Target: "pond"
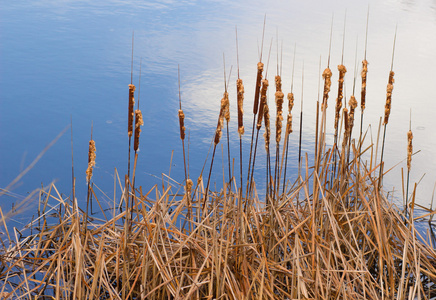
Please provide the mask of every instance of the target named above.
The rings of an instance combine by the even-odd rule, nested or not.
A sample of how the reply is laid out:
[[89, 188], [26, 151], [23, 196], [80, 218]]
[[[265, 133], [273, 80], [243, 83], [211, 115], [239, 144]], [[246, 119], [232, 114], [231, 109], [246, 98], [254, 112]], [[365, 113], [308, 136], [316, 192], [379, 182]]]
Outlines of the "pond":
[[[302, 94], [304, 102], [302, 150], [313, 155], [315, 130], [315, 113], [320, 73], [327, 65], [331, 27], [332, 33], [330, 64], [333, 73], [328, 128], [333, 129], [333, 109], [337, 89], [338, 65], [343, 61], [348, 70], [345, 79], [345, 91], [347, 102], [352, 92], [357, 52], [356, 95], [360, 90], [361, 61], [364, 57], [367, 14], [369, 6], [369, 19], [366, 56], [369, 63], [364, 130], [372, 123], [372, 137], [375, 143], [380, 118], [384, 112], [388, 76], [391, 66], [395, 29], [397, 34], [393, 68], [395, 75], [391, 117], [388, 124], [384, 157], [387, 169], [398, 165], [385, 176], [385, 190], [394, 190], [394, 199], [402, 199], [401, 184], [401, 168], [406, 169], [407, 143], [410, 115], [414, 152], [410, 177], [411, 187], [417, 182], [416, 202], [429, 208], [436, 179], [436, 133], [434, 79], [436, 44], [436, 1], [389, 0], [377, 1], [272, 1], [267, 3], [259, 1], [50, 1], [14, 1], [2, 6], [0, 18], [0, 187], [6, 188], [72, 120], [72, 136], [70, 129], [49, 149], [31, 170], [0, 198], [2, 210], [7, 211], [34, 189], [55, 182], [58, 190], [68, 196], [71, 192], [72, 162], [71, 137], [73, 144], [77, 197], [82, 207], [86, 202], [86, 179], [88, 143], [91, 133], [98, 149], [93, 182], [112, 200], [115, 168], [122, 179], [127, 171], [128, 138], [127, 133], [127, 103], [131, 72], [138, 92], [141, 73], [140, 104], [144, 119], [137, 169], [137, 183], [146, 189], [161, 182], [161, 173], [169, 174], [177, 183], [184, 180], [183, 158], [178, 125], [178, 66], [180, 66], [182, 107], [186, 116], [185, 124], [189, 138], [189, 167], [191, 178], [197, 178], [203, 167], [215, 129], [221, 100], [224, 90], [224, 54], [226, 77], [231, 71], [229, 88], [232, 118], [230, 125], [231, 156], [235, 158], [235, 171], [240, 162], [235, 97], [238, 70], [235, 31], [237, 25], [239, 60], [239, 73], [245, 84], [245, 134], [243, 138], [244, 153], [249, 150], [256, 67], [261, 51], [271, 82], [278, 69], [282, 70], [283, 90], [286, 95], [292, 83], [295, 96], [294, 117], [295, 135], [291, 135], [289, 177], [294, 180], [297, 174], [298, 136]], [[218, 147], [212, 180], [218, 184], [223, 181], [221, 156], [226, 155], [226, 143]], [[262, 140], [259, 147], [261, 154], [256, 163], [256, 177], [263, 178], [265, 163]], [[36, 212], [37, 199], [29, 205], [21, 216], [14, 217], [15, 222], [21, 222]], [[264, 43], [262, 48], [262, 31], [265, 14], [266, 22]], [[134, 33], [133, 66], [131, 71], [132, 39]], [[331, 133], [327, 142], [331, 145], [333, 138]]]

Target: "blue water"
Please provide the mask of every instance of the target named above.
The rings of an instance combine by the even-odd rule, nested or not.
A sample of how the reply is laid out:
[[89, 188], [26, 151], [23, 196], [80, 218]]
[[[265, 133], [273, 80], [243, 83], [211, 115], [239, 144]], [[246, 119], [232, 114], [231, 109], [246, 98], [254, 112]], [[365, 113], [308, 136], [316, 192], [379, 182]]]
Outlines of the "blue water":
[[[238, 26], [240, 75], [245, 85], [245, 118], [244, 153], [249, 146], [252, 120], [251, 111], [257, 62], [261, 45], [263, 20], [267, 16], [263, 58], [266, 67], [270, 43], [273, 38], [268, 75], [271, 84], [277, 71], [277, 33], [279, 37], [279, 49], [283, 46], [282, 64], [283, 88], [285, 94], [290, 91], [294, 45], [297, 44], [294, 81], [294, 130], [298, 131], [301, 94], [304, 100], [303, 127], [303, 152], [313, 153], [315, 106], [318, 95], [319, 59], [324, 70], [327, 60], [331, 17], [334, 13], [331, 58], [333, 84], [329, 107], [333, 107], [336, 96], [337, 66], [341, 62], [344, 16], [346, 11], [344, 62], [348, 69], [346, 77], [346, 99], [352, 92], [356, 45], [359, 69], [364, 54], [366, 14], [369, 3], [370, 15], [367, 56], [369, 62], [367, 106], [364, 125], [373, 124], [373, 139], [376, 139], [378, 121], [383, 112], [388, 73], [391, 67], [393, 37], [397, 24], [398, 31], [394, 63], [396, 75], [391, 117], [388, 125], [385, 158], [387, 168], [401, 163], [385, 177], [385, 188], [395, 190], [395, 196], [401, 200], [401, 168], [405, 168], [405, 163], [409, 117], [411, 108], [414, 149], [422, 151], [413, 158], [410, 182], [419, 182], [416, 202], [429, 207], [436, 174], [436, 134], [434, 79], [436, 44], [436, 1], [313, 1], [301, 2], [271, 1], [267, 3], [247, 1], [145, 1], [15, 1], [2, 4], [0, 11], [0, 187], [4, 188], [73, 120], [74, 167], [79, 205], [84, 206], [86, 193], [85, 172], [87, 165], [88, 143], [92, 128], [97, 151], [93, 182], [112, 199], [115, 167], [122, 178], [127, 171], [127, 99], [131, 73], [131, 38], [134, 30], [133, 82], [139, 90], [139, 68], [142, 60], [140, 104], [145, 122], [142, 133], [137, 171], [137, 183], [143, 186], [144, 191], [161, 181], [161, 173], [170, 174], [178, 183], [184, 180], [183, 163], [177, 116], [178, 104], [177, 68], [180, 64], [182, 104], [186, 117], [185, 124], [189, 138], [190, 177], [196, 180], [204, 164], [216, 124], [221, 97], [224, 91], [223, 53], [225, 57], [227, 76], [232, 68], [229, 90], [232, 118], [230, 125], [231, 153], [235, 160], [235, 172], [239, 176], [239, 145], [236, 125], [235, 84], [237, 73], [235, 26]], [[67, 196], [71, 194], [71, 132], [67, 131], [30, 171], [0, 201], [1, 209], [6, 212], [31, 191], [55, 181], [57, 189]], [[291, 138], [289, 177], [295, 179], [298, 153], [296, 133]], [[259, 179], [258, 186], [262, 190], [265, 163], [263, 145], [261, 140], [255, 176]], [[222, 183], [221, 146], [218, 146], [212, 182]], [[35, 213], [36, 198], [15, 221], [22, 221]], [[304, 84], [302, 88], [302, 69], [304, 61]], [[327, 127], [333, 128], [331, 115]], [[360, 76], [355, 89], [360, 90]]]

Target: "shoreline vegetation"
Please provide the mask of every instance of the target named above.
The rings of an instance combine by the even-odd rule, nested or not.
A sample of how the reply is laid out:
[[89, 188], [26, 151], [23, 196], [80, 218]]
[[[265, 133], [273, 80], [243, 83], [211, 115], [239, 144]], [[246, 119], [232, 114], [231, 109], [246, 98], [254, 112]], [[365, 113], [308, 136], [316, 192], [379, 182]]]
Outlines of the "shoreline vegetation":
[[[257, 67], [252, 128], [244, 128], [244, 84], [239, 75], [235, 85], [230, 83], [230, 76], [224, 69], [224, 89], [213, 144], [210, 166], [196, 179], [191, 179], [185, 158], [185, 115], [182, 109], [179, 73], [179, 107], [178, 114], [186, 178], [181, 185], [163, 176], [161, 186], [156, 185], [146, 192], [134, 181], [143, 119], [138, 100], [135, 111], [135, 85], [129, 84], [128, 111], [129, 164], [126, 176], [114, 174], [114, 196], [111, 208], [104, 207], [94, 191], [92, 174], [98, 148], [91, 136], [86, 174], [88, 186], [87, 204], [85, 209], [79, 207], [75, 194], [74, 167], [72, 197], [62, 196], [53, 185], [39, 191], [38, 217], [25, 226], [24, 231], [8, 228], [7, 221], [11, 214], [0, 214], [5, 234], [0, 251], [0, 298], [6, 299], [430, 299], [436, 296], [436, 253], [430, 233], [425, 238], [415, 227], [416, 220], [425, 218], [431, 224], [434, 211], [429, 210], [424, 216], [414, 217], [416, 183], [409, 194], [409, 176], [413, 157], [412, 131], [406, 132], [407, 179], [403, 186], [404, 209], [400, 209], [390, 202], [383, 188], [383, 154], [394, 86], [393, 62], [389, 73], [383, 122], [380, 126], [377, 141], [363, 147], [367, 132], [362, 132], [366, 95], [366, 83], [368, 64], [365, 51], [361, 72], [360, 127], [355, 125], [358, 103], [354, 94], [357, 72], [355, 67], [353, 94], [348, 102], [344, 99], [343, 84], [347, 69], [342, 63], [338, 67], [338, 92], [335, 105], [334, 145], [326, 145], [326, 135], [332, 129], [325, 127], [332, 76], [330, 61], [322, 74], [323, 86], [316, 108], [316, 136], [314, 142], [314, 166], [309, 166], [308, 154], [301, 155], [302, 115], [301, 110], [299, 129], [300, 145], [297, 176], [287, 176], [289, 135], [293, 134], [293, 83], [287, 97], [287, 113], [283, 107], [286, 101], [282, 88], [279, 64], [279, 48], [277, 42], [277, 72], [272, 83], [268, 82], [268, 68], [272, 42], [265, 67], [261, 53]], [[221, 143], [229, 145], [230, 101], [236, 101], [240, 152], [239, 174], [231, 168], [231, 155], [228, 149], [228, 170], [223, 169], [223, 178], [228, 177], [221, 190], [212, 191], [210, 182], [216, 147]], [[258, 194], [253, 176], [256, 158], [260, 155], [266, 155], [265, 195]], [[271, 133], [270, 110], [267, 91], [275, 86], [275, 128]], [[250, 157], [243, 157], [242, 135], [251, 132]], [[229, 99], [228, 88], [237, 88], [237, 99]], [[99, 206], [101, 219], [92, 215], [92, 204]], [[134, 155], [132, 170], [130, 159], [132, 136]], [[264, 133], [263, 154], [259, 134], [261, 128]], [[243, 162], [248, 165], [248, 174], [243, 174]], [[117, 189], [121, 191], [120, 200], [115, 197]], [[227, 138], [222, 140], [223, 130]]]

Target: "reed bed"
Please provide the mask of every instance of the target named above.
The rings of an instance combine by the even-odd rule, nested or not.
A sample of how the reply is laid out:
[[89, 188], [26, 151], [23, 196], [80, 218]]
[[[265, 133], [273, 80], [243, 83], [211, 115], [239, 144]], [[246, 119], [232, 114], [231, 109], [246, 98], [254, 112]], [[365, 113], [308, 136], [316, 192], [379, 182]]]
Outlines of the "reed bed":
[[[373, 165], [374, 143], [361, 151], [362, 137], [358, 148], [351, 136], [357, 100], [352, 96], [350, 103], [336, 118], [344, 118], [343, 146], [334, 151], [326, 145], [326, 112], [332, 73], [328, 66], [322, 75], [324, 82], [322, 115], [313, 167], [309, 166], [307, 154], [299, 177], [291, 176], [293, 182], [284, 182], [282, 193], [278, 185], [286, 175], [287, 158], [283, 167], [283, 160], [292, 129], [293, 92], [288, 94], [288, 114], [281, 163], [271, 176], [270, 161], [266, 173], [267, 185], [266, 200], [257, 192], [256, 185], [249, 172], [245, 196], [242, 190], [242, 167], [240, 180], [233, 176], [219, 191], [209, 189], [213, 155], [207, 183], [200, 174], [195, 184], [189, 177], [185, 167], [185, 182], [181, 183], [164, 177], [162, 186], [155, 185], [145, 193], [142, 187], [135, 187], [135, 174], [140, 127], [144, 123], [139, 109], [135, 111], [135, 160], [133, 177], [115, 175], [115, 191], [120, 189], [121, 199], [113, 199], [113, 205], [105, 208], [95, 192], [96, 185], [89, 185], [88, 190], [100, 208], [99, 218], [82, 210], [76, 199], [63, 196], [53, 185], [40, 191], [40, 207], [38, 218], [33, 220], [21, 231], [7, 226], [8, 216], [0, 210], [0, 221], [8, 238], [2, 240], [0, 251], [0, 298], [5, 299], [395, 299], [430, 299], [436, 297], [436, 252], [431, 238], [422, 236], [415, 226], [415, 201], [416, 183], [405, 210], [396, 207], [380, 185], [383, 174], [376, 171], [380, 165]], [[267, 95], [268, 79], [262, 79], [263, 64], [258, 63], [254, 118], [258, 114], [256, 128], [258, 136], [264, 117], [266, 153], [269, 157], [270, 127]], [[219, 144], [230, 101], [226, 85], [213, 141], [215, 147]], [[243, 86], [238, 74], [237, 86], [238, 128], [239, 138], [243, 133]], [[282, 119], [283, 92], [276, 90], [277, 121], [276, 146], [278, 152]], [[185, 138], [185, 117], [179, 100], [179, 122], [182, 145]], [[406, 154], [409, 172], [412, 151], [410, 131]], [[129, 105], [129, 140], [133, 133], [133, 108]], [[257, 137], [254, 155], [250, 150], [249, 169], [255, 167]], [[95, 163], [95, 150], [90, 143], [90, 170]], [[133, 98], [134, 88], [129, 84], [129, 104]], [[361, 78], [366, 80], [366, 63]], [[430, 211], [423, 217], [431, 217], [436, 211]], [[393, 71], [388, 82], [393, 85]], [[338, 155], [339, 161], [334, 161], [332, 155]], [[363, 92], [367, 81], [362, 81]]]

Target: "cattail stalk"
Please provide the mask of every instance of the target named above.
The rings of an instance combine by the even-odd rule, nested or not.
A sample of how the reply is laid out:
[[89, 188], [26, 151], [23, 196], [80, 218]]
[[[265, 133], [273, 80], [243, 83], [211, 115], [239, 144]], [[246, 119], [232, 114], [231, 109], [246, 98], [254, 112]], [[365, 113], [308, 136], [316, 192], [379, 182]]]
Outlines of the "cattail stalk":
[[222, 135], [222, 130], [224, 122], [225, 113], [227, 105], [228, 99], [228, 94], [229, 93], [225, 92], [222, 99], [221, 98], [221, 103], [218, 121], [217, 126], [215, 133], [214, 140], [214, 147], [212, 156], [210, 169], [206, 188], [204, 200], [203, 205], [203, 211], [206, 205], [209, 188], [210, 183], [210, 179], [212, 171], [215, 153], [216, 151], [216, 147], [219, 142]]
[[264, 110], [266, 102], [267, 95], [266, 95], [268, 87], [269, 84], [267, 79], [263, 79], [262, 82], [260, 101], [260, 104], [258, 113], [257, 126], [256, 124], [257, 133], [254, 150], [253, 159], [253, 163], [251, 169], [251, 174], [249, 182], [249, 186], [248, 187], [250, 191], [253, 178], [255, 162], [257, 149], [257, 145], [259, 133], [260, 129], [262, 125], [262, 119], [264, 115]]
[[247, 189], [246, 193], [248, 193], [248, 191], [250, 184], [250, 175], [252, 156], [254, 137], [254, 133], [256, 121], [256, 116], [258, 112], [259, 108], [259, 102], [261, 86], [262, 78], [262, 74], [264, 66], [264, 65], [260, 60], [257, 66], [257, 73], [255, 90], [255, 94], [253, 108], [253, 119], [252, 132], [250, 148], [249, 162], [248, 166], [247, 185]]
[[[285, 148], [286, 148], [284, 172], [283, 185], [282, 189], [282, 193], [284, 193], [285, 189], [286, 182], [287, 168], [288, 153], [289, 145], [289, 137], [292, 132], [293, 132], [292, 125], [292, 119], [293, 121], [292, 114], [292, 109], [294, 105], [294, 95], [291, 91], [291, 93], [288, 93], [287, 97], [288, 101], [288, 111], [286, 128], [285, 137], [285, 143], [283, 146], [283, 152], [285, 152]], [[282, 155], [282, 160], [281, 164], [283, 165], [283, 159], [284, 157]]]

